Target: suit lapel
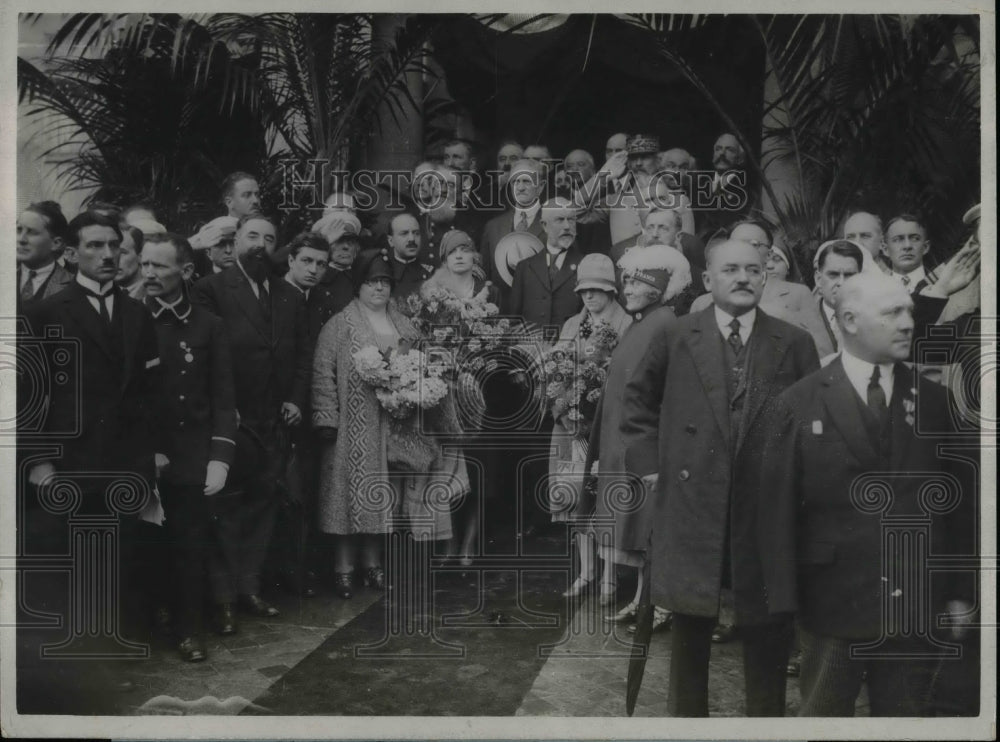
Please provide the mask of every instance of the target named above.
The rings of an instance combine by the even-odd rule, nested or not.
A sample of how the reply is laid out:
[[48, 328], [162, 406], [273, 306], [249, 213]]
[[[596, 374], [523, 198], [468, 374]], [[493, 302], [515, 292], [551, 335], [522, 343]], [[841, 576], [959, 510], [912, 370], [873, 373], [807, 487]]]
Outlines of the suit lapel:
[[[238, 305], [245, 314], [253, 327], [264, 340], [270, 343], [269, 333], [265, 332], [264, 327], [266, 323], [258, 299], [249, 282], [238, 266], [234, 266], [226, 277], [232, 289]], [[274, 294], [273, 289], [270, 293], [273, 308]]]
[[688, 336], [688, 345], [705, 392], [719, 427], [727, 443], [727, 447], [731, 447], [728, 408], [729, 402], [724, 372], [725, 360], [713, 309], [709, 308], [700, 313], [699, 321], [691, 329]]
[[877, 452], [873, 446], [867, 427], [864, 422], [860, 405], [857, 395], [845, 372], [839, 357], [823, 370], [822, 388], [821, 392], [826, 409], [848, 448], [861, 464], [870, 465], [877, 463]]
[[548, 273], [547, 260], [547, 253], [544, 251], [528, 259], [530, 268], [535, 274], [543, 286], [549, 286], [550, 284]]
[[[111, 360], [115, 357], [110, 344], [110, 339], [103, 321], [97, 311], [91, 304], [82, 287], [75, 281], [68, 289], [71, 293], [68, 298], [77, 308], [73, 313], [82, 328], [91, 338], [95, 343]], [[116, 309], [120, 308], [120, 296], [116, 300]]]
[[914, 437], [915, 422], [915, 399], [914, 391], [917, 387], [917, 381], [913, 372], [902, 363], [897, 363], [894, 370], [893, 394], [890, 406], [892, 436], [890, 460], [891, 464], [890, 468], [894, 471], [906, 469], [903, 465], [909, 453], [910, 445]]
[[571, 247], [566, 252], [563, 259], [562, 265], [556, 274], [552, 283], [552, 290], [555, 291], [560, 287], [568, 280], [576, 274], [575, 267], [579, 261], [579, 256], [575, 247]]
[[136, 346], [138, 342], [143, 309], [128, 300], [124, 291], [116, 291], [115, 306], [121, 314], [123, 337], [124, 367], [122, 377], [122, 388], [126, 386], [133, 371], [136, 351]]
[[746, 407], [737, 444], [737, 451], [742, 444], [745, 431], [749, 430], [755, 418], [761, 411], [772, 387], [772, 381], [788, 350], [788, 345], [785, 341], [779, 325], [771, 320], [767, 314], [758, 309], [750, 350]]

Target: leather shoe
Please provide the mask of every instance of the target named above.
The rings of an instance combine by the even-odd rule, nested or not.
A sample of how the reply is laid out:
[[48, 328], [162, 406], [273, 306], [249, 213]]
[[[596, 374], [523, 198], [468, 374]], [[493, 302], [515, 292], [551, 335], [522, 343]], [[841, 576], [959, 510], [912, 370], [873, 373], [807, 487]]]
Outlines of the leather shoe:
[[239, 596], [239, 601], [242, 608], [247, 612], [257, 617], [265, 618], [278, 616], [280, 612], [276, 608], [265, 601], [259, 595], [253, 594]]
[[584, 576], [579, 576], [566, 591], [561, 592], [563, 597], [577, 597], [587, 590], [588, 586], [591, 584], [591, 580], [583, 577]]
[[179, 642], [178, 649], [182, 660], [186, 662], [199, 662], [207, 659], [207, 653], [203, 643], [199, 637], [186, 637]]
[[343, 573], [334, 573], [334, 592], [342, 599], [349, 599], [353, 596], [352, 572], [345, 572]]
[[219, 634], [225, 636], [233, 635], [237, 633], [237, 622], [234, 609], [232, 603], [225, 603], [217, 605], [216, 620], [216, 629]]
[[711, 639], [712, 643], [727, 643], [732, 641], [735, 637], [735, 626], [726, 624], [718, 624], [712, 634]]

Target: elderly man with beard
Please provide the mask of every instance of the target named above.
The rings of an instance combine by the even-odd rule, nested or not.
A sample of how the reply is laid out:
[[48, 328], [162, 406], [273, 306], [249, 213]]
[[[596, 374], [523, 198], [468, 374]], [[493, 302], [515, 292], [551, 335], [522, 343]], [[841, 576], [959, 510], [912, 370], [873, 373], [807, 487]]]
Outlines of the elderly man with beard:
[[276, 279], [270, 266], [276, 249], [276, 227], [267, 216], [255, 212], [239, 219], [235, 237], [237, 260], [235, 266], [197, 281], [192, 290], [192, 303], [203, 306], [222, 319], [231, 345], [236, 403], [241, 423], [260, 444], [261, 452], [256, 455], [263, 473], [246, 484], [237, 497], [229, 497], [218, 505], [217, 537], [209, 568], [216, 613], [217, 632], [226, 635], [237, 632], [234, 604], [238, 601], [243, 609], [259, 617], [275, 617], [279, 612], [262, 598], [260, 573], [272, 535], [277, 503], [275, 492], [284, 468], [284, 447], [289, 429], [300, 425], [309, 393], [310, 353], [305, 301], [302, 293], [284, 280]]
[[713, 296], [714, 306], [676, 321], [652, 341], [625, 385], [620, 428], [626, 471], [642, 478], [650, 494], [646, 514], [650, 529], [651, 601], [673, 611], [668, 711], [673, 716], [707, 716], [711, 642], [724, 594], [732, 593], [735, 622], [743, 634], [747, 715], [782, 716], [785, 708], [786, 669], [791, 637], [791, 622], [772, 620], [768, 613], [756, 533], [759, 518], [755, 493], [746, 483], [755, 481], [764, 446], [760, 430], [764, 412], [778, 392], [819, 367], [814, 344], [806, 332], [773, 318], [758, 308], [764, 285], [764, 261], [759, 251], [745, 241], [730, 240], [709, 246], [703, 280]]
[[510, 314], [522, 317], [528, 326], [538, 328], [559, 327], [581, 308], [580, 296], [574, 290], [575, 269], [583, 255], [576, 246], [576, 211], [572, 203], [565, 199], [556, 198], [547, 202], [541, 209], [541, 222], [546, 234], [546, 249], [518, 263], [514, 274], [510, 302]]

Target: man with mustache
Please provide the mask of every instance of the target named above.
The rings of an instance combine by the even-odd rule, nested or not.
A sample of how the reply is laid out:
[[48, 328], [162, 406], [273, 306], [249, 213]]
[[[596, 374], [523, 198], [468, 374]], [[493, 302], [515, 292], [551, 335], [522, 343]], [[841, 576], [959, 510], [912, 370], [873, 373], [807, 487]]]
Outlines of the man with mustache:
[[435, 267], [430, 263], [420, 261], [421, 246], [423, 240], [418, 218], [408, 213], [394, 215], [389, 223], [388, 246], [388, 258], [395, 282], [393, 292], [394, 298], [402, 300], [419, 289], [423, 282], [429, 279], [433, 273]]
[[142, 249], [140, 266], [145, 292], [145, 304], [153, 315], [163, 367], [161, 385], [155, 398], [157, 426], [162, 431], [156, 449], [161, 471], [158, 485], [162, 500], [171, 559], [175, 621], [179, 652], [183, 661], [198, 662], [208, 658], [202, 632], [202, 617], [212, 498], [223, 490], [235, 458], [237, 422], [229, 343], [223, 321], [203, 307], [191, 305], [184, 286], [194, 272], [194, 253], [185, 238], [168, 233], [148, 236]]
[[[946, 580], [930, 580], [919, 559], [894, 551], [907, 535], [888, 538], [888, 523], [917, 523], [926, 528], [924, 550], [938, 558], [971, 559], [975, 554], [975, 488], [969, 485], [976, 466], [966, 458], [938, 454], [944, 443], [956, 444], [953, 418], [946, 391], [907, 367], [914, 330], [913, 300], [901, 283], [873, 270], [846, 279], [835, 297], [842, 352], [832, 363], [781, 393], [769, 413], [759, 489], [759, 508], [769, 516], [761, 522], [761, 536], [770, 546], [761, 551], [769, 611], [776, 616], [797, 614], [802, 647], [800, 716], [852, 717], [862, 684], [867, 683], [871, 716], [924, 716], [933, 658], [942, 656], [941, 641], [959, 638], [962, 627], [955, 617], [971, 618], [975, 585], [968, 574], [955, 573]], [[954, 482], [950, 505], [947, 485], [932, 504], [924, 495], [944, 479]], [[936, 626], [953, 627], [938, 633]]]
[[758, 249], [744, 241], [730, 240], [708, 246], [703, 281], [715, 300], [713, 307], [679, 318], [654, 339], [628, 379], [623, 395], [620, 431], [625, 453], [625, 470], [642, 478], [649, 489], [647, 513], [652, 603], [673, 612], [668, 711], [673, 716], [708, 716], [708, 675], [712, 638], [724, 591], [732, 594], [735, 623], [743, 632], [747, 715], [780, 716], [784, 714], [786, 674], [791, 628], [789, 620], [773, 621], [768, 614], [756, 538], [758, 507], [747, 482], [753, 482], [762, 454], [761, 413], [781, 390], [819, 367], [815, 347], [808, 333], [770, 316], [758, 308], [764, 285], [764, 262]]
[[231, 345], [236, 404], [241, 423], [260, 442], [263, 452], [259, 457], [263, 474], [247, 484], [239, 497], [232, 497], [218, 507], [218, 534], [216, 548], [210, 558], [210, 578], [216, 610], [216, 630], [223, 635], [236, 633], [237, 627], [234, 606], [237, 602], [248, 612], [259, 617], [274, 617], [279, 611], [262, 599], [260, 573], [272, 534], [276, 508], [275, 490], [283, 467], [283, 441], [287, 440], [287, 429], [299, 426], [309, 393], [310, 353], [305, 302], [301, 292], [274, 276], [270, 262], [276, 248], [276, 227], [264, 214], [253, 213], [239, 219], [235, 236], [237, 263], [223, 272], [201, 278], [192, 289], [192, 301], [222, 318]]
[[534, 328], [559, 327], [571, 316], [581, 310], [581, 299], [574, 289], [576, 267], [583, 255], [575, 245], [577, 230], [575, 206], [568, 199], [557, 198], [549, 201], [541, 208], [541, 223], [546, 236], [546, 249], [518, 263], [514, 274], [510, 297], [510, 314], [522, 317], [527, 325]]
[[469, 235], [474, 241], [478, 240], [483, 224], [482, 217], [474, 205], [474, 200], [470, 191], [472, 184], [468, 174], [448, 165], [435, 165], [432, 170], [421, 176], [431, 184], [426, 198], [417, 201], [424, 244], [421, 254], [422, 261], [433, 264], [439, 259], [441, 237], [451, 229], [456, 229]]
[[745, 168], [746, 152], [736, 136], [731, 133], [723, 133], [714, 143], [712, 161], [714, 173], [709, 192], [704, 192], [702, 184], [696, 183], [693, 198], [698, 213], [697, 220], [700, 226], [702, 240], [707, 243], [710, 236], [720, 228], [732, 224], [750, 211], [754, 202], [753, 189], [749, 181], [749, 174]]
[[[75, 280], [62, 291], [28, 308], [27, 317], [35, 337], [46, 338], [49, 329], [58, 328], [63, 339], [74, 345], [78, 354], [76, 365], [54, 356], [45, 358], [53, 374], [58, 369], [65, 380], [51, 384], [48, 401], [37, 424], [37, 431], [46, 434], [45, 444], [59, 444], [62, 453], [52, 459], [33, 462], [27, 481], [40, 492], [52, 486], [56, 477], [70, 477], [81, 493], [80, 504], [73, 515], [109, 515], [104, 490], [127, 473], [139, 476], [151, 486], [156, 473], [154, 453], [155, 432], [151, 406], [157, 395], [160, 358], [152, 317], [142, 303], [130, 298], [113, 283], [118, 270], [122, 236], [117, 218], [86, 210], [75, 217], [66, 228], [67, 249], [73, 252], [78, 269]], [[138, 622], [137, 582], [129, 567], [133, 565], [138, 523], [135, 517], [122, 514], [118, 518], [118, 540], [121, 587], [122, 612], [128, 623], [125, 634], [131, 638]], [[59, 532], [64, 525], [57, 516], [47, 516], [46, 531]], [[56, 347], [50, 341], [39, 346], [46, 357], [65, 348], [65, 342]], [[18, 384], [18, 393], [32, 392], [30, 383]], [[114, 616], [99, 616], [103, 626], [114, 621]], [[82, 616], [66, 615], [66, 621], [84, 621]]]

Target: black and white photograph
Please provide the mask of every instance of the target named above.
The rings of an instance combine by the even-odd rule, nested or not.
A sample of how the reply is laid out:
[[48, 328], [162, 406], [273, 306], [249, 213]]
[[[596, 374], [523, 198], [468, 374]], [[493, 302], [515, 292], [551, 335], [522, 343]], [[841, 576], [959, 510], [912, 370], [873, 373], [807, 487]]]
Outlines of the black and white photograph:
[[996, 739], [996, 197], [995, 8], [941, 3], [746, 5], [716, 0], [699, 6], [559, 4], [492, 9], [474, 4], [219, 4], [110, 8], [5, 2], [1, 8], [3, 225], [16, 233], [15, 256], [3, 262], [0, 453], [0, 729], [9, 738], [254, 739]]

